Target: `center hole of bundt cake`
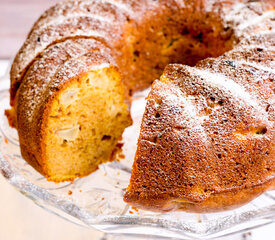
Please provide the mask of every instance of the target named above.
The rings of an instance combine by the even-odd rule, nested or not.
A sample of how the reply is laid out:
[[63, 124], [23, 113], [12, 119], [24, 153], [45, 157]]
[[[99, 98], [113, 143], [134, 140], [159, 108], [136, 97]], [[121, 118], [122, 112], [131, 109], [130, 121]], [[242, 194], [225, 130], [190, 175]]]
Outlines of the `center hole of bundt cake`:
[[46, 139], [46, 153], [48, 161], [47, 163], [49, 171], [49, 179], [59, 181], [73, 179], [78, 176], [84, 176], [95, 170], [99, 164], [108, 160], [115, 146], [125, 127], [129, 125], [129, 115], [127, 110], [127, 106], [124, 101], [123, 90], [118, 72], [112, 66], [98, 70], [89, 72], [83, 76], [71, 82], [59, 95], [53, 105], [50, 114], [48, 125], [49, 130]]
[[126, 25], [124, 34], [125, 38], [125, 43], [123, 46], [119, 45], [119, 52], [117, 62], [120, 68], [127, 79], [127, 84], [130, 88], [130, 94], [137, 90], [143, 89], [149, 86], [154, 80], [159, 78], [167, 64], [172, 63], [178, 63], [193, 66], [199, 61], [209, 57], [218, 57], [227, 51], [232, 49], [235, 38], [232, 29], [225, 27], [221, 20], [215, 16], [200, 14], [200, 18], [196, 19], [199, 16], [194, 16], [194, 19], [188, 17], [188, 8], [186, 14], [168, 15], [171, 13], [161, 13], [155, 14], [151, 20], [146, 19], [138, 25], [131, 22]]

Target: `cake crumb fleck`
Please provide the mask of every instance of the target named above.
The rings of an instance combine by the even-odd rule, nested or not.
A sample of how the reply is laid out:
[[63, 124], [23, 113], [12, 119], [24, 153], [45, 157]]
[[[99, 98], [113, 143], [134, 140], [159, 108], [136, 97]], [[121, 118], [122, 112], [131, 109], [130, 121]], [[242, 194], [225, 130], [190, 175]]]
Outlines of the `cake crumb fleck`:
[[70, 189], [68, 192], [68, 195], [72, 195], [72, 191]]
[[137, 208], [133, 206], [132, 205], [132, 209], [137, 212], [138, 212], [138, 208]]
[[125, 159], [125, 155], [122, 153], [121, 152], [118, 156], [119, 158], [124, 159]]

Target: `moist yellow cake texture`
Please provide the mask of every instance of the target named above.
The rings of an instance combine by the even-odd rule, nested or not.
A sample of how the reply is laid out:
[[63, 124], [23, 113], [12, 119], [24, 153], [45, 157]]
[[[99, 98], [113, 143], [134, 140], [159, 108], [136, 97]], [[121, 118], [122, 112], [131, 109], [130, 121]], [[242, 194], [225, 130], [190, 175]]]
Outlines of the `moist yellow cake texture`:
[[[233, 0], [225, 1], [203, 0], [143, 0], [139, 1], [127, 0], [69, 0], [57, 4], [45, 12], [34, 25], [21, 49], [15, 57], [11, 70], [11, 110], [6, 111], [10, 124], [18, 130], [21, 151], [24, 159], [50, 180], [56, 182], [75, 179], [95, 171], [100, 163], [111, 160], [113, 152], [125, 128], [131, 124], [131, 118], [129, 113], [130, 97], [134, 92], [149, 87], [154, 80], [160, 77], [166, 65], [170, 63], [178, 63], [167, 68], [161, 80], [154, 83], [143, 120], [139, 142], [130, 185], [125, 196], [126, 201], [139, 207], [157, 211], [165, 211], [180, 209], [199, 212], [208, 209], [217, 210], [245, 203], [273, 186], [274, 170], [274, 1], [263, 1]], [[230, 113], [232, 105], [222, 103], [209, 93], [205, 96], [198, 89], [202, 89], [204, 78], [216, 82], [224, 76], [243, 88], [243, 94], [249, 94], [258, 99], [255, 113], [251, 118], [260, 117], [259, 126], [252, 131], [264, 133], [253, 139], [255, 146], [261, 141], [269, 155], [264, 158], [258, 150], [254, 152], [254, 158], [249, 145], [242, 144], [252, 133], [248, 123], [253, 122], [248, 115], [238, 119], [238, 124], [226, 125], [243, 148], [237, 156], [245, 162], [257, 160], [257, 164], [247, 164], [252, 168], [269, 169], [263, 174], [257, 174], [252, 178], [243, 179], [246, 172], [242, 169], [234, 181], [230, 177], [229, 171], [235, 172], [235, 167], [224, 160], [224, 165], [228, 172], [221, 167], [217, 173], [219, 179], [224, 175], [222, 183], [235, 184], [237, 188], [229, 190], [227, 184], [213, 185], [213, 179], [204, 178], [207, 186], [202, 187], [201, 183], [204, 171], [200, 163], [194, 165], [194, 159], [189, 159], [169, 148], [170, 142], [180, 145], [182, 141], [186, 143], [191, 140], [190, 136], [183, 137], [186, 132], [179, 131], [172, 140], [161, 136], [159, 126], [168, 128], [177, 122], [178, 113], [169, 113], [185, 99], [180, 94], [176, 97], [174, 91], [186, 92], [188, 87], [184, 84], [187, 79], [196, 82], [200, 77], [202, 86], [193, 86], [197, 91], [192, 98], [207, 98], [206, 109], [200, 113], [206, 116], [215, 114], [215, 108], [220, 106]], [[214, 164], [220, 154], [215, 147], [204, 150], [212, 154], [204, 158], [206, 165]], [[158, 95], [164, 102], [173, 100], [171, 105], [159, 104], [162, 112], [157, 112], [151, 104]], [[193, 103], [196, 107], [194, 116], [188, 111], [181, 115], [182, 119], [196, 118], [202, 100]], [[191, 142], [196, 152], [204, 142], [202, 135], [197, 135]], [[213, 90], [221, 89], [221, 95], [228, 96], [222, 90], [229, 82], [221, 81]], [[161, 176], [162, 190], [154, 185], [156, 175]], [[214, 139], [218, 143], [224, 143], [226, 136], [218, 134]], [[170, 162], [182, 166], [172, 171], [165, 163]], [[238, 99], [233, 93], [228, 99], [238, 107]], [[219, 132], [219, 125], [210, 120], [209, 124]], [[229, 120], [234, 115], [240, 115], [241, 111], [232, 111], [232, 115], [223, 121]], [[207, 139], [213, 135], [202, 125]], [[201, 124], [191, 125], [186, 128], [195, 129]], [[176, 148], [185, 151], [189, 148], [181, 146]], [[240, 196], [231, 201], [225, 201], [233, 196]], [[225, 157], [230, 162], [237, 162], [233, 158]], [[165, 167], [159, 167], [158, 163], [163, 162]], [[156, 150], [159, 146], [166, 151]], [[178, 203], [188, 201], [184, 206]], [[238, 87], [230, 90], [238, 92]], [[244, 85], [243, 77], [247, 77]], [[175, 174], [180, 177], [176, 181]], [[178, 185], [174, 188], [172, 182]], [[175, 189], [170, 192], [166, 189]], [[164, 179], [171, 178], [169, 182]]]
[[[76, 79], [59, 91], [57, 97], [52, 104], [51, 108], [47, 114], [48, 119], [44, 127], [46, 130], [43, 136], [44, 140], [45, 156], [48, 160], [45, 164], [44, 171], [47, 172], [48, 179], [56, 181], [73, 179], [77, 176], [84, 176], [95, 170], [99, 164], [108, 160], [118, 140], [121, 136], [125, 127], [130, 123], [127, 109], [128, 107], [124, 100], [123, 90], [120, 76], [116, 69], [99, 65], [99, 69], [91, 70]], [[55, 148], [51, 146], [57, 146], [59, 151]]]

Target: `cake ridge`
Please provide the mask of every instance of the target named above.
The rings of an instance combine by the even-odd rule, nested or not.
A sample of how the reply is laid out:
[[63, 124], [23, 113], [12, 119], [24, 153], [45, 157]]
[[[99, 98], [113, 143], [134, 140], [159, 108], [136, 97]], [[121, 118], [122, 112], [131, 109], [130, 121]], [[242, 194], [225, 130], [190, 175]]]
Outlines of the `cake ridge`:
[[[36, 27], [43, 27], [45, 23], [44, 22], [55, 18], [56, 17], [60, 17], [60, 15], [69, 17], [74, 11], [81, 12], [89, 12], [89, 10], [95, 11], [95, 4], [98, 4], [98, 7], [103, 7], [100, 5], [103, 1], [106, 5], [106, 3], [110, 3], [110, 5], [120, 9], [124, 9], [124, 11], [128, 11], [126, 7], [122, 7], [120, 6], [124, 4], [120, 4], [118, 1], [104, 0], [70, 0], [72, 1], [60, 2], [58, 3], [54, 6], [45, 12], [35, 24], [34, 29], [36, 29]], [[90, 9], [88, 8], [92, 6], [92, 8]], [[121, 13], [117, 11], [116, 13]]]
[[[95, 36], [96, 34], [92, 36], [81, 35], [65, 37], [58, 40], [59, 41], [54, 41], [49, 44], [44, 50], [45, 51], [55, 44], [61, 43], [71, 39], [92, 39], [97, 41], [104, 45], [108, 48], [110, 48], [107, 41], [106, 41], [100, 36]], [[35, 58], [31, 60], [24, 70], [24, 72], [19, 75], [17, 75], [17, 80], [15, 77], [15, 82], [11, 82], [11, 105], [13, 105], [14, 98], [17, 91], [17, 89], [15, 88], [15, 84], [17, 88], [19, 87], [21, 83], [20, 84], [21, 79], [23, 79], [28, 70], [33, 64], [35, 61], [41, 57], [41, 53], [38, 53]]]
[[255, 64], [255, 63], [243, 60], [241, 60], [237, 61], [239, 60], [235, 61], [240, 64], [245, 64], [251, 66], [260, 70], [261, 70], [275, 74], [275, 70], [273, 68], [264, 66], [259, 64]]
[[193, 71], [197, 74], [202, 78], [207, 81], [208, 84], [209, 82], [214, 89], [216, 87], [221, 90], [225, 90], [225, 92], [229, 92], [233, 97], [235, 95], [236, 98], [234, 98], [235, 100], [242, 99], [245, 104], [248, 105], [252, 105], [256, 108], [258, 108], [258, 104], [256, 100], [252, 98], [252, 97], [243, 87], [243, 86], [237, 83], [231, 79], [230, 78], [226, 78], [222, 73], [214, 73], [204, 69], [193, 68]]
[[269, 17], [273, 17], [275, 16], [275, 12], [274, 10], [270, 10], [255, 18], [253, 18], [253, 20], [250, 19], [237, 26], [238, 30], [244, 30], [244, 29], [252, 26], [259, 23], [260, 22], [264, 19], [271, 18]]
[[[40, 82], [44, 81], [45, 83], [41, 86], [44, 88], [38, 87], [40, 88], [33, 88], [33, 91], [37, 91], [37, 94], [34, 94], [37, 96], [35, 101], [37, 101], [38, 95], [43, 95], [43, 89], [47, 89], [49, 84], [51, 83], [52, 79], [64, 64], [72, 58], [76, 58], [89, 52], [89, 49], [78, 43], [77, 44], [77, 40], [71, 39], [67, 39], [66, 41], [58, 43], [53, 45], [48, 49], [44, 52], [40, 59], [35, 61], [34, 65], [30, 67], [30, 70], [35, 72], [29, 75], [27, 76], [32, 78], [36, 77], [35, 73], [39, 74], [41, 77], [41, 69], [45, 69], [50, 74], [46, 74], [45, 77], [47, 78], [40, 78]], [[53, 63], [47, 64], [45, 62], [45, 60], [50, 59], [58, 55], [60, 60], [61, 59], [60, 55], [61, 51], [68, 54], [67, 58], [65, 59], [64, 60], [63, 65], [60, 66], [60, 63], [56, 64], [51, 64]], [[101, 46], [101, 49], [103, 49], [102, 45], [95, 40], [91, 39], [87, 39], [87, 41], [91, 41], [91, 45], [94, 45], [94, 47]], [[27, 118], [31, 121], [32, 120], [31, 113], [36, 111], [33, 109], [25, 112], [29, 114], [29, 118]], [[53, 71], [49, 72], [50, 71], [46, 68], [52, 66], [53, 68], [54, 66]], [[52, 49], [56, 49], [55, 48], [57, 45], [58, 47], [57, 51], [53, 51]], [[72, 51], [67, 50], [69, 49], [73, 49], [74, 46], [74, 52]], [[34, 82], [34, 80], [30, 79], [27, 81]], [[23, 79], [22, 84], [27, 80]], [[49, 55], [46, 54], [51, 54]]]

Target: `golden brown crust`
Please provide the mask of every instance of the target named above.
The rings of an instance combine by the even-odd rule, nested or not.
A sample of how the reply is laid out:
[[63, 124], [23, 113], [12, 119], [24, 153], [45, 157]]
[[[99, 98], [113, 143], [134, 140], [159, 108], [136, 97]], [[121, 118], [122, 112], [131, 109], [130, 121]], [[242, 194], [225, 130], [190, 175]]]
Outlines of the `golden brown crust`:
[[274, 179], [271, 181], [269, 181], [262, 185], [240, 190], [234, 190], [226, 192], [212, 194], [204, 201], [198, 202], [194, 202], [186, 200], [180, 199], [175, 199], [168, 201], [165, 197], [162, 199], [156, 197], [152, 199], [143, 199], [138, 196], [133, 196], [129, 197], [127, 194], [123, 197], [127, 202], [131, 200], [131, 205], [142, 209], [159, 212], [177, 211], [177, 210], [189, 212], [203, 213], [223, 211], [231, 210], [235, 208], [239, 207], [249, 202], [253, 199], [257, 197], [266, 191], [274, 189], [275, 184]]
[[155, 81], [149, 95], [143, 120], [130, 184], [124, 197], [125, 201], [138, 207], [156, 211], [168, 211], [177, 209], [194, 212], [209, 212], [229, 209], [242, 205], [256, 197], [263, 192], [275, 187], [275, 137], [274, 94], [275, 84], [274, 59], [275, 49], [274, 34], [271, 30], [275, 25], [269, 20], [263, 20], [247, 26], [251, 36], [244, 35], [239, 44], [231, 51], [218, 58], [209, 58], [200, 62], [193, 68], [177, 64], [170, 65], [166, 68], [160, 81]]

